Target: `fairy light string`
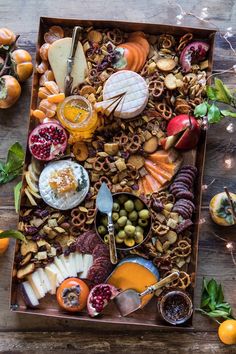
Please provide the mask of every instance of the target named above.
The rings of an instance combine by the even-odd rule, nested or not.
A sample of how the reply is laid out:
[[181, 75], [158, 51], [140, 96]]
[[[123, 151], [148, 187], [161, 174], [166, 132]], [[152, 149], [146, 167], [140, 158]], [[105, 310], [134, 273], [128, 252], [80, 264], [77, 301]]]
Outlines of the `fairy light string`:
[[230, 253], [232, 260], [233, 263], [236, 267], [236, 260], [234, 254], [235, 247], [235, 243], [227, 240], [227, 239], [224, 238], [220, 236], [213, 232], [212, 231], [213, 236], [218, 239], [220, 239], [220, 240], [225, 242], [225, 246], [226, 248]]

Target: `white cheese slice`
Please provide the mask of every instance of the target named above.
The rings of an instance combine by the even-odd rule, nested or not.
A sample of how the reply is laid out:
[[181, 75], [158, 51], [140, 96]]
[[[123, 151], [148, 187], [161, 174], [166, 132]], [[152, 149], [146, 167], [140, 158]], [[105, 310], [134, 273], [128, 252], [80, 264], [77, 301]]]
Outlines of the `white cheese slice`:
[[149, 95], [148, 87], [144, 79], [138, 74], [132, 71], [126, 70], [122, 70], [111, 75], [105, 83], [103, 90], [103, 99], [108, 100], [115, 96], [125, 92], [124, 98], [117, 107], [114, 112], [114, 116], [126, 119], [133, 118], [140, 114], [143, 111], [147, 104]]
[[30, 303], [33, 307], [39, 305], [39, 302], [37, 297], [33, 289], [28, 281], [26, 281], [22, 283], [22, 285]]
[[52, 295], [56, 293], [56, 289], [59, 284], [59, 282], [57, 280], [57, 273], [51, 269], [51, 268], [47, 266], [45, 269], [45, 273], [47, 274], [50, 284], [51, 288], [50, 294], [52, 294]]
[[[48, 58], [50, 65], [55, 77], [57, 83], [61, 92], [64, 92], [64, 83], [67, 72], [67, 60], [70, 54], [72, 38], [66, 37], [67, 38], [60, 39], [51, 44], [48, 51]], [[77, 86], [81, 83], [83, 83], [87, 75], [88, 69], [86, 59], [84, 53], [83, 48], [80, 42], [78, 41], [77, 49], [75, 54], [73, 66], [71, 74], [72, 78], [73, 78], [72, 89]]]
[[35, 272], [29, 275], [27, 279], [29, 282], [32, 288], [38, 299], [40, 299], [44, 297], [46, 293], [42, 284], [42, 282], [39, 275], [38, 271], [35, 271]]
[[71, 257], [62, 255], [60, 256], [59, 257], [66, 269], [70, 277], [75, 277], [77, 276], [77, 272], [76, 272], [74, 260], [71, 259]]
[[58, 269], [54, 263], [47, 265], [47, 268], [46, 266], [45, 270], [49, 268], [51, 271], [57, 274], [57, 286], [61, 283], [62, 283], [64, 279], [62, 274], [60, 270]]
[[68, 278], [70, 275], [67, 270], [65, 266], [62, 262], [61, 259], [60, 259], [57, 257], [54, 258], [54, 263], [59, 270], [63, 276], [64, 279]]
[[83, 262], [83, 255], [81, 253], [77, 252], [76, 252], [74, 253], [73, 254], [74, 257], [75, 259], [76, 270], [78, 274], [79, 273], [83, 272], [84, 267]]
[[81, 278], [86, 278], [88, 274], [88, 272], [90, 268], [93, 264], [93, 256], [89, 254], [84, 254], [83, 257], [84, 270], [83, 271], [80, 275]]
[[41, 283], [44, 289], [45, 293], [47, 293], [51, 291], [52, 290], [50, 282], [46, 273], [44, 270], [45, 269], [39, 268], [38, 271], [40, 277]]

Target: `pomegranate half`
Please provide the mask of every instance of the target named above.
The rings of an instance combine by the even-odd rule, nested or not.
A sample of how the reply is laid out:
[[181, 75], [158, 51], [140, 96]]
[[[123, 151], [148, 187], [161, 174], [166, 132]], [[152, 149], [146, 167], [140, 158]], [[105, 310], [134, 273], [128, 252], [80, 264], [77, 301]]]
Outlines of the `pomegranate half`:
[[209, 45], [208, 43], [200, 41], [194, 41], [196, 42], [192, 42], [185, 47], [182, 52], [180, 56], [180, 62], [184, 72], [186, 73], [190, 71], [191, 69], [191, 65], [193, 64], [197, 64], [205, 59], [210, 46]]
[[114, 286], [107, 284], [99, 284], [92, 288], [88, 297], [87, 302], [87, 308], [88, 312], [91, 317], [94, 317], [100, 314], [107, 305], [119, 292]]
[[37, 126], [31, 133], [28, 140], [29, 148], [31, 153], [36, 159], [44, 161], [49, 161], [63, 154], [66, 148], [67, 144], [67, 136], [66, 132], [62, 126], [57, 123], [53, 122], [47, 122], [49, 123], [44, 123]]

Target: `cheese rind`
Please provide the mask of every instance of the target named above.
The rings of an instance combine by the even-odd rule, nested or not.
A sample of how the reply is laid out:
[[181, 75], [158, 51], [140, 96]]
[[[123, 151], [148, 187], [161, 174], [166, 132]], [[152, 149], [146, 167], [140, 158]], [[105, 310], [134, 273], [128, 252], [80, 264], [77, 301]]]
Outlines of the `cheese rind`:
[[[64, 83], [67, 72], [67, 60], [70, 55], [71, 46], [72, 42], [72, 38], [67, 37], [58, 40], [51, 44], [48, 51], [48, 59], [52, 70], [54, 74], [55, 78], [60, 90], [60, 92], [64, 92]], [[82, 44], [78, 41], [77, 49], [75, 54], [73, 66], [71, 74], [72, 78], [73, 78], [72, 89], [77, 86], [84, 81], [87, 75], [88, 70], [86, 58], [83, 49]]]
[[132, 71], [126, 70], [122, 70], [111, 75], [104, 85], [103, 94], [103, 99], [108, 100], [120, 94], [125, 93], [124, 97], [115, 109], [114, 112], [114, 116], [126, 119], [133, 118], [140, 114], [144, 109], [148, 101], [149, 94], [148, 91], [148, 87], [144, 79], [138, 74]]

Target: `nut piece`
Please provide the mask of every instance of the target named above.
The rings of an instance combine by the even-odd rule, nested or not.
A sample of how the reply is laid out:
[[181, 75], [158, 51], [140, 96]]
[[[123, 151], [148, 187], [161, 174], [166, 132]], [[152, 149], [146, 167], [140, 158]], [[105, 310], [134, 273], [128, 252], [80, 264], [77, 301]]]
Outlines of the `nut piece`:
[[36, 243], [37, 242], [35, 242], [31, 240], [30, 240], [28, 241], [26, 242], [28, 243], [22, 243], [21, 246], [20, 250], [21, 254], [24, 257], [25, 256], [29, 253], [37, 253], [38, 249], [38, 247]]
[[124, 159], [123, 158], [119, 158], [119, 159], [115, 161], [115, 164], [117, 168], [120, 172], [126, 170], [126, 164]]
[[158, 146], [158, 138], [155, 136], [152, 137], [152, 138], [148, 140], [144, 143], [143, 148], [146, 153], [153, 153], [157, 150]]
[[158, 60], [156, 64], [158, 69], [164, 72], [168, 72], [172, 71], [175, 67], [176, 65], [176, 61], [174, 59], [170, 58], [162, 58]]
[[117, 154], [119, 150], [119, 144], [117, 143], [108, 143], [104, 144], [104, 150], [108, 155], [113, 156], [117, 155]]
[[31, 263], [25, 266], [25, 267], [18, 270], [17, 273], [17, 277], [18, 279], [22, 279], [25, 278], [25, 277], [33, 272], [34, 272], [35, 268], [35, 264], [33, 263]]
[[22, 260], [20, 263], [20, 266], [24, 266], [29, 263], [29, 262], [31, 259], [32, 253], [28, 253]]

